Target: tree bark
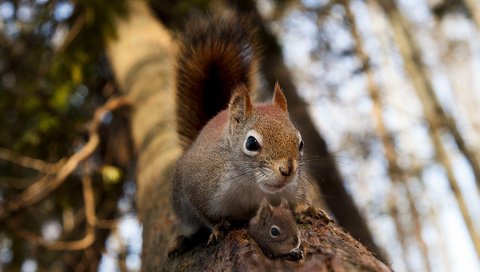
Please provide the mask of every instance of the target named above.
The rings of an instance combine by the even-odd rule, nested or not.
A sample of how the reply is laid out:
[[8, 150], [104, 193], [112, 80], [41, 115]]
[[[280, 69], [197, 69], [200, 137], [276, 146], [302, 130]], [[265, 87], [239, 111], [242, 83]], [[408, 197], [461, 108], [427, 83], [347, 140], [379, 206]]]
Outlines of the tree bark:
[[378, 260], [361, 245], [326, 218], [313, 219], [307, 215], [299, 222], [302, 234], [302, 245], [306, 256], [303, 262], [294, 262], [281, 259], [272, 260], [266, 257], [242, 228], [229, 232], [219, 244], [207, 247], [202, 239], [189, 251], [173, 259], [166, 258], [166, 246], [172, 232], [172, 214], [170, 204], [170, 175], [172, 166], [180, 153], [174, 122], [174, 59], [175, 45], [170, 35], [153, 17], [144, 1], [130, 1], [130, 16], [119, 21], [117, 28], [117, 38], [109, 43], [108, 53], [118, 84], [131, 103], [132, 109], [132, 131], [135, 147], [138, 154], [137, 171], [137, 201], [139, 216], [143, 224], [143, 237], [142, 270], [147, 271], [166, 270], [230, 270], [247, 271], [252, 268], [263, 270], [289, 270], [293, 269], [327, 271], [390, 271], [390, 269]]
[[181, 150], [177, 142], [175, 126], [174, 91], [174, 61], [175, 45], [171, 38], [170, 33], [154, 19], [144, 1], [130, 1], [130, 15], [117, 23], [117, 39], [110, 41], [107, 49], [110, 61], [114, 70], [117, 83], [132, 105], [131, 131], [137, 157], [137, 209], [140, 220], [143, 224], [143, 238], [142, 259], [144, 271], [151, 271], [159, 268], [165, 254], [166, 245], [171, 234], [172, 218], [172, 212], [170, 206], [170, 174], [172, 165], [180, 154]]

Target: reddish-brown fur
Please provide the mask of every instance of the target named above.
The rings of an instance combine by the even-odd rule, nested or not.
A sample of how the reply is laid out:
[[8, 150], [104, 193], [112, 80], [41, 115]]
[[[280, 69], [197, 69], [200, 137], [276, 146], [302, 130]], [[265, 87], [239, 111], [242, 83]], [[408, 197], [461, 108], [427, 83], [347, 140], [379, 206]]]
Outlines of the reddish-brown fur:
[[227, 107], [233, 90], [236, 86], [244, 84], [249, 90], [254, 90], [256, 84], [257, 60], [259, 51], [255, 34], [255, 29], [247, 18], [239, 18], [236, 14], [228, 13], [221, 16], [216, 16], [208, 19], [198, 18], [186, 29], [183, 42], [181, 43], [177, 62], [177, 72], [176, 81], [177, 85], [176, 104], [177, 129], [183, 147], [187, 148], [195, 139], [205, 124], [219, 112]]
[[[267, 255], [273, 257], [278, 257], [288, 255], [297, 256], [297, 259], [303, 256], [299, 247], [301, 243], [298, 229], [294, 217], [286, 200], [282, 199], [280, 206], [271, 206], [265, 198], [261, 204], [255, 216], [250, 220], [248, 228], [248, 233], [265, 253]], [[278, 236], [271, 236], [271, 230], [275, 227], [278, 231]]]
[[[179, 58], [177, 82], [177, 114], [179, 134], [184, 143], [185, 152], [177, 162], [173, 173], [172, 194], [172, 204], [178, 219], [177, 235], [171, 244], [169, 255], [181, 251], [185, 237], [189, 237], [203, 226], [216, 230], [215, 226], [224, 219], [238, 219], [249, 220], [256, 212], [262, 200], [266, 197], [273, 199], [285, 198], [293, 208], [305, 201], [306, 187], [300, 176], [301, 166], [300, 134], [290, 121], [285, 97], [278, 84], [274, 90], [274, 95], [271, 103], [253, 105], [250, 96], [253, 86], [256, 63], [256, 58], [251, 29], [245, 28], [242, 22], [230, 17], [226, 19], [214, 19], [213, 23], [206, 25], [200, 24], [200, 29], [191, 30]], [[258, 142], [258, 149], [247, 150], [246, 143], [251, 136]]]

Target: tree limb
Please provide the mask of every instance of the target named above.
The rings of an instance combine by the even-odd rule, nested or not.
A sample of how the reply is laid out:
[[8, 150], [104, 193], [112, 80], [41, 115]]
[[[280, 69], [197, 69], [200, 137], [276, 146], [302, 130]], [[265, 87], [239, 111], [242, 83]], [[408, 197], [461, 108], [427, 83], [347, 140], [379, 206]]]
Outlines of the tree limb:
[[20, 195], [13, 199], [8, 201], [1, 206], [0, 207], [0, 220], [4, 219], [11, 213], [36, 203], [42, 200], [59, 187], [66, 179], [78, 166], [81, 162], [90, 157], [97, 147], [99, 142], [99, 138], [97, 130], [105, 113], [116, 109], [127, 104], [126, 98], [117, 97], [111, 99], [104, 105], [96, 110], [92, 121], [89, 127], [89, 139], [85, 145], [77, 152], [69, 158], [63, 164], [63, 159], [56, 163], [53, 168], [58, 171], [56, 175], [46, 175], [23, 191]]

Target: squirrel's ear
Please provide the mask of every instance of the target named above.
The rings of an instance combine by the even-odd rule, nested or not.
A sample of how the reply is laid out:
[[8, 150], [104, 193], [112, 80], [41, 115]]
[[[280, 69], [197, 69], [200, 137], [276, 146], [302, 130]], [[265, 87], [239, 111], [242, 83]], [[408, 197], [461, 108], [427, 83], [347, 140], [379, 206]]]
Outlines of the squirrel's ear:
[[273, 208], [270, 204], [266, 198], [264, 198], [261, 203], [259, 209], [258, 214], [260, 218], [260, 219], [264, 219], [269, 217], [273, 212]]
[[283, 92], [281, 88], [280, 87], [278, 82], [276, 82], [274, 92], [272, 101], [273, 103], [274, 104], [280, 107], [283, 111], [287, 111], [287, 102]]
[[281, 205], [280, 205], [281, 207], [286, 209], [290, 209], [290, 207], [288, 201], [284, 198], [282, 196], [281, 201]]
[[229, 110], [230, 120], [236, 124], [245, 121], [251, 114], [253, 107], [248, 91], [245, 85], [239, 85], [234, 91], [229, 104]]

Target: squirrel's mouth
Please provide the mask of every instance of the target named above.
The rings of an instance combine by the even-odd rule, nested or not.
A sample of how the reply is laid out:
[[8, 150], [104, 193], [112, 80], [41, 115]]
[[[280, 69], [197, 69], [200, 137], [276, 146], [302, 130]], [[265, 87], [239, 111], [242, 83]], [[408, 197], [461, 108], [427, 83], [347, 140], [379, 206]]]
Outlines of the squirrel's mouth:
[[261, 190], [265, 192], [270, 194], [274, 194], [280, 192], [295, 181], [297, 177], [297, 173], [293, 173], [293, 174], [287, 177], [279, 176], [274, 174], [270, 172], [258, 172], [255, 176], [257, 183]]
[[268, 193], [276, 193], [281, 191], [286, 187], [287, 183], [272, 184], [266, 183], [261, 183], [260, 186], [262, 190], [267, 192]]
[[259, 183], [260, 187], [264, 192], [271, 193], [277, 193], [281, 191], [285, 188], [295, 180], [295, 177], [291, 176], [293, 177], [284, 178], [280, 178], [268, 180], [264, 180]]

